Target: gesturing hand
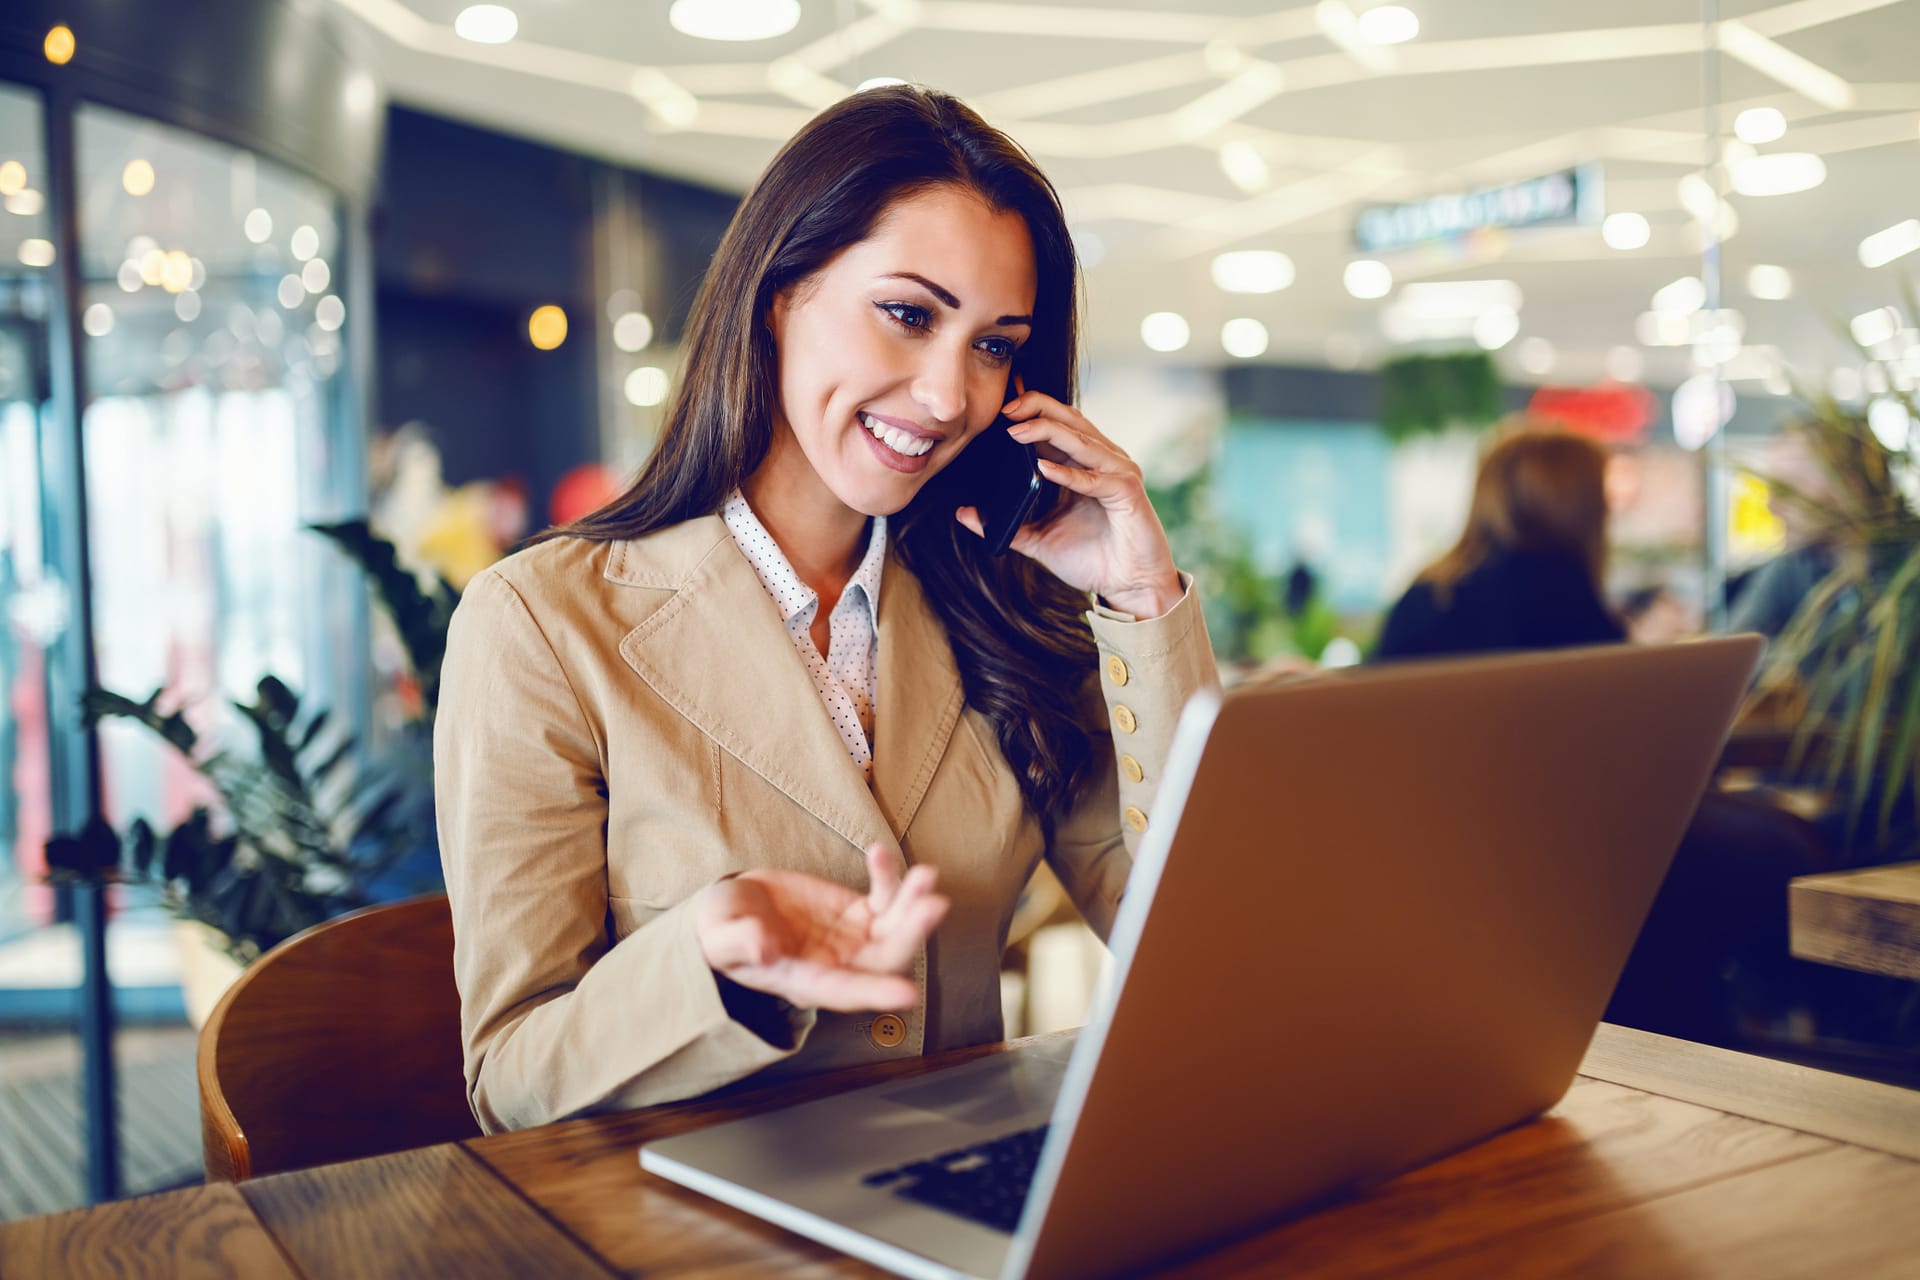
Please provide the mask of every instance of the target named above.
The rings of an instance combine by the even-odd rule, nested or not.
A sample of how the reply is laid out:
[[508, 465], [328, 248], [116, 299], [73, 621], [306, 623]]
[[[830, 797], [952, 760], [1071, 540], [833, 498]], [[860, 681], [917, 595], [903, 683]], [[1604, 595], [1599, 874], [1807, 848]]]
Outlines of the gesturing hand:
[[801, 872], [772, 869], [748, 871], [713, 884], [701, 892], [695, 904], [695, 928], [708, 965], [736, 983], [783, 999], [798, 1007], [848, 1011], [910, 1009], [919, 999], [916, 985], [904, 975], [920, 947], [947, 914], [950, 900], [934, 891], [937, 874], [932, 867], [916, 867], [901, 876], [902, 859], [884, 845], [876, 844], [866, 850], [871, 889], [864, 896], [826, 879]]

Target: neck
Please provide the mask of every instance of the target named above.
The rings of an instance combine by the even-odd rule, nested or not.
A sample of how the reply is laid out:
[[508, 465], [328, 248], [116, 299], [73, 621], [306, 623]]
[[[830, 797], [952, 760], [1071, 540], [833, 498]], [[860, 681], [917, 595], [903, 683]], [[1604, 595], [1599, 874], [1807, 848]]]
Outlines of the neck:
[[788, 432], [776, 430], [772, 447], [763, 463], [741, 484], [742, 494], [803, 583], [821, 595], [824, 617], [856, 569], [864, 552], [868, 517], [842, 503], [823, 484]]

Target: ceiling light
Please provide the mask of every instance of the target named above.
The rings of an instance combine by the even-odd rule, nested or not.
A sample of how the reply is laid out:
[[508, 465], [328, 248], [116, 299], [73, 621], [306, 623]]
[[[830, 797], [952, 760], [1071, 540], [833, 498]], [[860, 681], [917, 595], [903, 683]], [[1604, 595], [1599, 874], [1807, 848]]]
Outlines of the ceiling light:
[[338, 330], [344, 322], [344, 303], [337, 295], [328, 295], [317, 302], [315, 310], [315, 323], [324, 331], [330, 332]]
[[1350, 262], [1344, 270], [1344, 285], [1352, 296], [1362, 299], [1373, 299], [1383, 297], [1393, 288], [1393, 275], [1385, 264], [1375, 260], [1362, 259]]
[[1653, 347], [1675, 347], [1684, 345], [1692, 340], [1693, 327], [1686, 314], [1650, 310], [1640, 314], [1635, 320], [1635, 338], [1639, 345]]
[[55, 65], [64, 65], [70, 62], [76, 50], [76, 43], [74, 35], [70, 28], [64, 25], [56, 25], [48, 31], [43, 43], [43, 54], [49, 62]]
[[1748, 292], [1757, 299], [1770, 300], [1786, 300], [1792, 296], [1792, 277], [1788, 269], [1775, 265], [1759, 264], [1750, 268], [1746, 276]]
[[304, 288], [310, 293], [319, 294], [325, 292], [330, 280], [330, 271], [324, 260], [316, 257], [307, 262], [301, 272], [301, 277]]
[[1629, 383], [1638, 381], [1644, 372], [1644, 356], [1637, 348], [1624, 345], [1613, 346], [1607, 353], [1604, 362], [1607, 376], [1617, 382]]
[[123, 187], [127, 194], [137, 197], [145, 196], [151, 192], [155, 183], [155, 173], [151, 164], [143, 159], [136, 159], [129, 162], [123, 169], [122, 181]]
[[1523, 303], [1523, 295], [1517, 284], [1508, 279], [1410, 283], [1402, 287], [1394, 306], [1419, 319], [1474, 319], [1490, 308], [1501, 307], [1516, 311]]
[[612, 334], [615, 345], [621, 350], [629, 353], [641, 351], [651, 343], [654, 330], [652, 322], [644, 312], [630, 311], [619, 316], [614, 322]]
[[1602, 238], [1609, 247], [1619, 250], [1631, 250], [1643, 247], [1649, 242], [1651, 233], [1649, 221], [1642, 214], [1631, 212], [1623, 212], [1610, 215], [1602, 223]]
[[0, 196], [11, 196], [24, 189], [27, 179], [26, 167], [16, 160], [8, 160], [0, 163]]
[[1226, 292], [1249, 294], [1265, 294], [1283, 290], [1294, 282], [1296, 274], [1294, 263], [1285, 253], [1269, 250], [1247, 250], [1219, 254], [1212, 260], [1211, 277], [1216, 286]]
[[1864, 348], [1872, 348], [1893, 338], [1900, 329], [1900, 315], [1891, 307], [1884, 307], [1855, 316], [1850, 323], [1850, 330], [1855, 342]]
[[85, 332], [94, 337], [104, 337], [112, 332], [116, 318], [111, 308], [106, 303], [96, 303], [87, 307], [83, 313], [82, 324]]
[[624, 382], [624, 393], [629, 403], [639, 407], [655, 407], [665, 402], [670, 386], [670, 379], [665, 370], [655, 366], [644, 366], [631, 370]]
[[1729, 169], [1756, 157], [1757, 153], [1753, 146], [1739, 139], [1727, 139], [1722, 146], [1721, 153], [1722, 161]]
[[517, 17], [511, 9], [498, 4], [480, 4], [470, 6], [462, 10], [455, 19], [454, 28], [457, 35], [472, 42], [486, 44], [504, 44], [514, 39], [518, 29]]
[[1270, 184], [1270, 171], [1264, 158], [1256, 147], [1246, 141], [1233, 141], [1225, 144], [1219, 149], [1219, 160], [1224, 173], [1234, 185], [1244, 192], [1253, 193], [1264, 189]]
[[857, 87], [856, 91], [861, 92], [878, 88], [903, 85], [908, 84], [906, 80], [900, 78], [887, 76], [879, 76], [864, 80]]
[[243, 224], [244, 235], [255, 244], [263, 243], [270, 238], [272, 230], [272, 220], [270, 215], [265, 209], [255, 208], [246, 215]]
[[117, 271], [116, 280], [122, 291], [129, 293], [138, 292], [145, 282], [142, 278], [139, 263], [130, 259], [123, 262]]
[[1711, 228], [1711, 239], [1723, 242], [1732, 238], [1739, 231], [1739, 219], [1734, 207], [1718, 195], [1712, 183], [1698, 173], [1689, 173], [1679, 180], [1677, 189], [1680, 204], [1703, 229]]
[[1266, 328], [1260, 321], [1249, 318], [1237, 318], [1228, 321], [1222, 326], [1221, 337], [1222, 348], [1231, 356], [1246, 359], [1256, 358], [1268, 350], [1269, 336]]
[[23, 240], [17, 251], [18, 260], [23, 264], [30, 267], [48, 267], [55, 261], [55, 248], [49, 240], [38, 238]]
[[1741, 111], [1736, 118], [1734, 126], [1735, 135], [1742, 141], [1749, 144], [1758, 145], [1777, 140], [1786, 134], [1787, 122], [1782, 112], [1772, 107], [1758, 107]]
[[1674, 393], [1671, 404], [1672, 425], [1676, 440], [1684, 449], [1695, 450], [1702, 448], [1731, 417], [1734, 409], [1734, 397], [1730, 387], [1710, 374], [1701, 374], [1686, 380]]
[[4, 206], [9, 213], [25, 217], [37, 216], [44, 208], [45, 200], [41, 192], [32, 188], [24, 188], [5, 197]]
[[1867, 416], [1870, 429], [1882, 445], [1890, 451], [1907, 452], [1913, 420], [1906, 407], [1900, 400], [1890, 397], [1882, 397], [1874, 401], [1869, 407]]
[[201, 314], [202, 304], [199, 295], [192, 291], [185, 291], [175, 296], [174, 310], [177, 318], [183, 322], [192, 322]]
[[748, 41], [766, 39], [786, 34], [798, 24], [801, 12], [798, 0], [675, 0], [668, 15], [671, 25], [681, 33], [698, 38], [725, 41]]
[[1902, 222], [1866, 237], [1860, 243], [1858, 253], [1861, 264], [1872, 269], [1883, 266], [1920, 248], [1920, 219], [1908, 219]]
[[305, 299], [305, 288], [298, 274], [289, 274], [282, 277], [276, 288], [276, 298], [282, 307], [289, 310], [297, 309]]
[[1520, 367], [1529, 374], [1538, 377], [1544, 377], [1552, 370], [1556, 357], [1556, 352], [1549, 340], [1533, 335], [1520, 343], [1516, 353]]
[[169, 293], [180, 293], [189, 288], [192, 282], [192, 260], [184, 251], [175, 250], [165, 253], [162, 264], [160, 285]]
[[1473, 337], [1477, 345], [1488, 351], [1497, 350], [1507, 345], [1519, 333], [1519, 317], [1513, 307], [1496, 305], [1483, 312], [1474, 322]]
[[1704, 285], [1698, 277], [1688, 276], [1677, 279], [1654, 293], [1651, 303], [1652, 310], [1664, 314], [1684, 315], [1698, 310], [1705, 304], [1706, 296]]
[[290, 238], [290, 248], [294, 257], [303, 262], [313, 257], [319, 250], [319, 237], [314, 228], [308, 225], [303, 225], [295, 229]]
[[553, 304], [546, 304], [535, 309], [529, 318], [528, 327], [529, 340], [539, 350], [554, 350], [564, 343], [568, 330], [568, 321], [563, 308]]
[[1732, 167], [1730, 173], [1732, 186], [1737, 193], [1752, 197], [1792, 194], [1818, 187], [1826, 178], [1826, 168], [1823, 160], [1816, 154], [1785, 152], [1757, 156]]
[[1177, 313], [1161, 311], [1149, 314], [1141, 321], [1140, 332], [1143, 343], [1151, 350], [1162, 352], [1178, 351], [1186, 346], [1190, 337], [1190, 328], [1185, 318]]
[[1383, 5], [1358, 14], [1357, 31], [1361, 39], [1376, 45], [1391, 45], [1406, 42], [1416, 37], [1420, 31], [1418, 17], [1406, 7], [1395, 5]]

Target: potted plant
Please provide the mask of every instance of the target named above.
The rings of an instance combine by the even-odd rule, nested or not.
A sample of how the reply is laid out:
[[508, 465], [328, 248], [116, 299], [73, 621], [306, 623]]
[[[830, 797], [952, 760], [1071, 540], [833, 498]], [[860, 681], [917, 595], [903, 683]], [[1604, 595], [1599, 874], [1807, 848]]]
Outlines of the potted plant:
[[[196, 1026], [243, 964], [306, 927], [373, 901], [381, 879], [432, 839], [430, 774], [419, 767], [364, 768], [358, 738], [336, 726], [327, 711], [306, 709], [295, 691], [270, 675], [258, 683], [253, 701], [231, 704], [252, 731], [250, 744], [239, 749], [206, 742], [160, 689], [141, 701], [103, 688], [88, 689], [82, 699], [86, 722], [118, 717], [141, 725], [186, 758], [210, 786], [216, 800], [164, 834], [141, 818], [118, 832], [98, 814], [77, 834], [54, 837], [46, 849], [50, 880], [160, 882], [165, 903], [182, 920], [183, 987]], [[429, 592], [397, 564], [392, 545], [372, 535], [363, 522], [315, 527], [356, 558], [379, 594], [407, 652], [416, 714], [410, 730], [415, 741], [429, 733], [447, 627], [457, 596], [443, 581]]]
[[1814, 399], [1796, 426], [1816, 466], [1817, 484], [1763, 475], [1783, 502], [1805, 517], [1811, 536], [1786, 555], [1802, 557], [1811, 585], [1772, 644], [1753, 693], [1754, 705], [1790, 706], [1795, 723], [1786, 758], [1788, 769], [1826, 794], [1844, 815], [1843, 851], [1851, 863], [1910, 856], [1920, 823], [1920, 461], [1915, 445], [1916, 400], [1910, 375], [1880, 351], [1868, 351], [1882, 393], [1865, 409], [1846, 408], [1828, 397]]

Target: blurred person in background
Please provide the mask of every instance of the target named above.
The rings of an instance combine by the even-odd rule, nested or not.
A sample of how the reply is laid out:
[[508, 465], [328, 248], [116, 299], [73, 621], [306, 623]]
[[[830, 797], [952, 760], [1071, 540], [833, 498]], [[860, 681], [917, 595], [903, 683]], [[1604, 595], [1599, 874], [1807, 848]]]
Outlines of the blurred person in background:
[[1606, 449], [1587, 437], [1522, 425], [1501, 436], [1480, 462], [1466, 525], [1456, 546], [1422, 572], [1389, 613], [1374, 654], [1376, 661], [1479, 652], [1539, 649], [1624, 641], [1627, 631], [1605, 602], [1603, 589], [1607, 552]]

